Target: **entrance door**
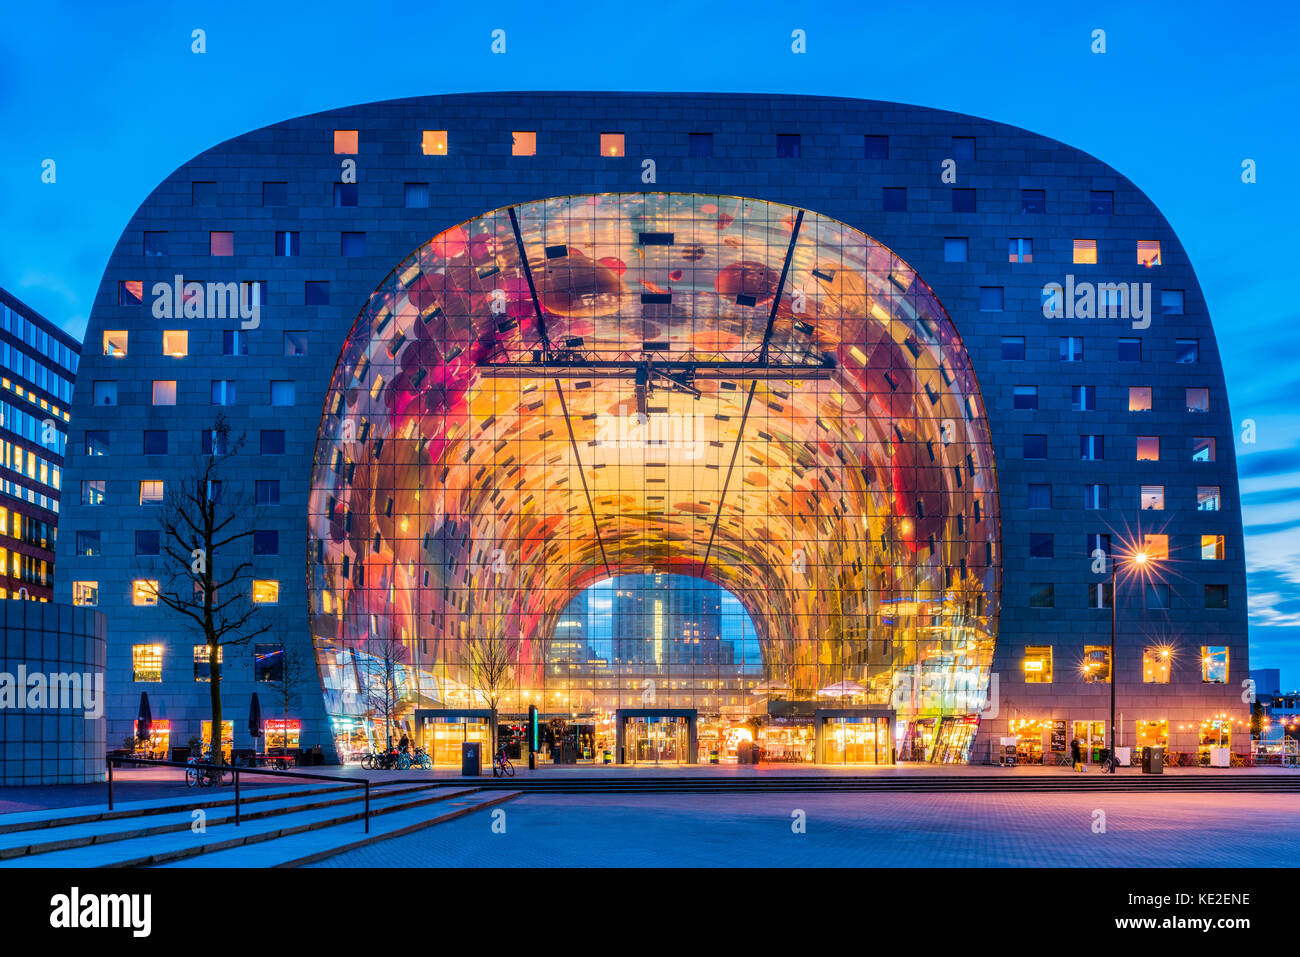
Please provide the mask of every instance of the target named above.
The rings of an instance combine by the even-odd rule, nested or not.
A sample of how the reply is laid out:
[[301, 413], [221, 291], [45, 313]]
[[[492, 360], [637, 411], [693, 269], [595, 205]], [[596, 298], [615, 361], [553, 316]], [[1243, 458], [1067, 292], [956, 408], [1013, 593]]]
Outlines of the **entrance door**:
[[1084, 763], [1098, 763], [1101, 759], [1100, 751], [1108, 746], [1105, 737], [1105, 721], [1073, 721], [1074, 737], [1079, 740], [1081, 753]]
[[686, 718], [672, 717], [626, 718], [624, 741], [628, 763], [667, 764], [688, 763], [688, 724]]

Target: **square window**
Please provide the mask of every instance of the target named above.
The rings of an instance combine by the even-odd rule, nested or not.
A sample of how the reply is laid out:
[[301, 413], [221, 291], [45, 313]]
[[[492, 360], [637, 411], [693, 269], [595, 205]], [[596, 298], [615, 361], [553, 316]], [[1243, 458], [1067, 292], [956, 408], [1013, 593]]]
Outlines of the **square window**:
[[1160, 297], [1162, 315], [1184, 315], [1184, 290], [1161, 290]]
[[1144, 647], [1143, 660], [1143, 683], [1151, 683], [1164, 684], [1169, 683], [1173, 654], [1172, 649], [1166, 646]]
[[976, 190], [967, 188], [952, 188], [951, 195], [952, 213], [976, 213]]
[[1117, 342], [1117, 355], [1118, 361], [1127, 362], [1141, 362], [1141, 340], [1137, 338], [1120, 338]]
[[1025, 646], [1022, 668], [1025, 683], [1052, 683], [1053, 673], [1053, 650], [1051, 645], [1046, 646]]
[[164, 430], [145, 430], [143, 434], [143, 455], [168, 455], [168, 432]]
[[[211, 682], [211, 656], [209, 647], [205, 644], [193, 645], [194, 680], [198, 682]], [[217, 651], [218, 665], [224, 665], [224, 646], [218, 646]], [[202, 603], [203, 598], [201, 589], [196, 589], [194, 595], [196, 603]]]
[[1036, 532], [1029, 535], [1029, 557], [1049, 559], [1054, 557], [1053, 534]]
[[284, 648], [282, 644], [254, 644], [254, 660], [255, 680], [261, 682], [280, 682], [284, 681], [285, 665]]
[[1052, 486], [1048, 484], [1029, 484], [1028, 489], [1028, 508], [1033, 509], [1050, 509], [1052, 505]]
[[1193, 442], [1191, 461], [1198, 462], [1214, 462], [1216, 458], [1216, 440], [1211, 437], [1194, 437]]
[[1059, 357], [1061, 361], [1083, 361], [1084, 355], [1084, 340], [1080, 337], [1060, 337], [1060, 353]]
[[1128, 412], [1146, 412], [1152, 410], [1152, 387], [1129, 387]]
[[274, 238], [274, 255], [278, 257], [291, 257], [300, 255], [300, 233], [295, 231], [276, 231]]
[[1159, 461], [1160, 455], [1160, 441], [1158, 436], [1137, 436], [1136, 441], [1136, 461]]
[[284, 356], [307, 356], [307, 331], [285, 331], [283, 337]]
[[956, 237], [944, 239], [944, 262], [968, 262], [968, 238]]
[[[1228, 678], [1228, 648], [1224, 646], [1201, 646], [1202, 681], [1206, 683], [1226, 683]], [[1224, 606], [1213, 606], [1209, 605], [1211, 588], [1222, 588], [1226, 590], [1226, 586], [1206, 586], [1206, 607], [1226, 607], [1226, 593]]]
[[256, 504], [260, 506], [278, 505], [280, 501], [279, 480], [256, 480], [255, 487]]
[[1163, 510], [1165, 506], [1165, 489], [1163, 485], [1142, 485], [1140, 489], [1140, 509], [1145, 510]]
[[801, 154], [801, 139], [800, 134], [776, 134], [776, 157], [781, 158], [799, 158]]
[[333, 187], [333, 205], [338, 208], [358, 207], [359, 189], [357, 183], [335, 183]]
[[217, 205], [217, 185], [215, 181], [194, 181], [192, 185], [192, 205], [198, 207], [211, 207]]
[[1023, 360], [1025, 357], [1025, 338], [1022, 336], [1003, 336], [1001, 339], [1001, 358], [1005, 360]]
[[[1223, 584], [1206, 584], [1204, 588], [1204, 605], [1206, 609], [1221, 610], [1229, 608], [1229, 597], [1228, 586]], [[1223, 668], [1226, 673], [1226, 660]]]
[[162, 350], [164, 355], [176, 358], [188, 356], [188, 330], [164, 330], [163, 335], [163, 343]]
[[1084, 486], [1084, 508], [1088, 510], [1100, 510], [1109, 508], [1108, 501], [1109, 497], [1108, 493], [1109, 489], [1108, 485], [1102, 484], [1089, 484]]
[[255, 580], [253, 582], [252, 601], [256, 604], [277, 604], [279, 597], [279, 582], [275, 580]]
[[1113, 589], [1109, 583], [1095, 583], [1088, 586], [1087, 607], [1097, 609], [1110, 609], [1113, 604]]
[[1202, 486], [1197, 488], [1197, 511], [1220, 511], [1221, 488], [1217, 486]]
[[537, 135], [535, 131], [512, 131], [512, 156], [536, 156], [536, 149]]
[[882, 192], [883, 212], [905, 212], [907, 208], [907, 191], [905, 187], [883, 187]]
[[952, 146], [951, 157], [959, 162], [975, 160], [976, 152], [976, 142], [974, 137], [954, 136], [951, 139]]
[[159, 530], [135, 530], [135, 554], [142, 556], [156, 556], [160, 554], [161, 542], [161, 536]]
[[132, 604], [136, 606], [156, 606], [158, 602], [158, 580], [137, 579], [133, 581], [132, 592]]
[[1137, 241], [1136, 246], [1137, 264], [1148, 268], [1161, 265], [1160, 241]]
[[1072, 411], [1096, 411], [1096, 386], [1079, 385], [1072, 387], [1071, 393]]
[[1013, 408], [1019, 410], [1036, 410], [1038, 406], [1038, 391], [1037, 386], [1014, 386], [1013, 401]]
[[83, 480], [82, 487], [81, 504], [87, 506], [100, 506], [105, 504], [106, 496], [106, 480]]
[[709, 133], [689, 133], [688, 141], [689, 156], [693, 158], [709, 158], [713, 156], [713, 135]]
[[153, 506], [162, 505], [164, 498], [164, 482], [159, 480], [141, 480], [139, 484], [139, 505], [144, 506]]
[[1092, 533], [1085, 536], [1085, 554], [1090, 559], [1101, 557], [1107, 558], [1111, 556], [1111, 536], [1107, 533]]
[[93, 382], [93, 401], [96, 406], [117, 406], [118, 393], [116, 381], [98, 380]]
[[227, 437], [221, 433], [214, 430], [206, 429], [201, 432], [201, 449], [203, 455], [225, 455], [228, 451], [228, 444]]
[[101, 533], [97, 531], [78, 531], [76, 535], [76, 554], [81, 557], [94, 557], [99, 555], [102, 549], [101, 540]]
[[421, 148], [423, 155], [447, 155], [448, 136], [446, 130], [427, 130], [422, 133]]
[[253, 555], [278, 555], [278, 530], [254, 530], [253, 537]]
[[1169, 584], [1149, 583], [1145, 587], [1145, 608], [1153, 610], [1168, 610], [1171, 606], [1171, 592]]
[[342, 232], [340, 236], [340, 257], [360, 257], [365, 255], [366, 249], [366, 234], [362, 232]]
[[209, 254], [213, 256], [234, 256], [234, 233], [229, 231], [210, 231], [210, 247]]
[[263, 182], [263, 207], [282, 207], [288, 205], [288, 182], [268, 182]]
[[162, 668], [163, 646], [159, 644], [137, 644], [132, 646], [133, 681], [156, 683], [162, 680]]
[[358, 154], [358, 130], [334, 130], [333, 135], [333, 154]]
[[1168, 561], [1169, 553], [1169, 538], [1167, 534], [1154, 534], [1148, 533], [1143, 535], [1142, 550], [1147, 556], [1149, 560], [1160, 561]]
[[1041, 190], [1021, 189], [1021, 198], [1022, 212], [1027, 213], [1040, 214], [1045, 212], [1045, 191]]
[[1098, 215], [1112, 215], [1114, 206], [1114, 195], [1113, 191], [1094, 191], [1090, 191], [1089, 208], [1089, 212]]
[[983, 312], [992, 311], [1003, 311], [1004, 291], [1003, 287], [991, 287], [980, 287], [979, 302], [979, 310]]
[[270, 384], [270, 405], [275, 406], [293, 406], [295, 402], [295, 382], [288, 380], [272, 380]]
[[223, 330], [223, 356], [242, 356], [248, 354], [248, 341], [242, 330]]
[[405, 208], [429, 208], [429, 183], [405, 183], [404, 188], [404, 198]]
[[869, 134], [864, 136], [864, 158], [871, 160], [887, 160], [889, 156], [889, 139], [887, 135], [873, 135]]
[[109, 450], [109, 432], [100, 430], [85, 432], [85, 455], [90, 456], [98, 456], [107, 455]]
[[625, 138], [623, 133], [610, 133], [600, 133], [600, 155], [607, 157], [621, 157], [625, 155]]
[[1178, 339], [1176, 342], [1176, 362], [1182, 364], [1193, 364], [1199, 361], [1199, 339]]
[[175, 406], [175, 378], [154, 378], [153, 383], [153, 405], [158, 406]]
[[1009, 240], [1009, 263], [1029, 263], [1033, 261], [1033, 244], [1031, 238], [1014, 238]]
[[1047, 435], [1025, 435], [1023, 439], [1023, 459], [1047, 459]]
[[143, 280], [118, 281], [118, 306], [124, 306], [140, 305], [143, 301]]
[[306, 305], [329, 305], [329, 281], [305, 281], [304, 286], [304, 301]]
[[103, 331], [103, 355], [107, 356], [122, 357], [127, 355], [128, 349], [128, 334], [125, 330]]
[[1073, 244], [1073, 264], [1097, 264], [1097, 241], [1088, 239], [1074, 239]]
[[228, 406], [235, 404], [236, 384], [234, 380], [211, 380], [211, 405]]
[[260, 434], [260, 452], [264, 455], [282, 455], [285, 451], [285, 430], [262, 430]]
[[1186, 388], [1185, 395], [1186, 412], [1195, 413], [1207, 413], [1209, 409], [1209, 388]]
[[1082, 664], [1082, 675], [1085, 683], [1109, 683], [1111, 676], [1110, 649], [1108, 645], [1085, 645]]
[[1029, 608], [1054, 608], [1054, 585], [1050, 583], [1034, 583], [1030, 585], [1029, 602]]
[[143, 235], [143, 254], [147, 257], [159, 257], [165, 255], [167, 250], [167, 233], [163, 231], [145, 231]]
[[1201, 546], [1201, 560], [1218, 561], [1224, 560], [1225, 554], [1225, 536], [1213, 534], [1207, 535], [1203, 534], [1200, 538]]
[[1080, 435], [1080, 454], [1082, 460], [1104, 460], [1104, 436], [1095, 434]]

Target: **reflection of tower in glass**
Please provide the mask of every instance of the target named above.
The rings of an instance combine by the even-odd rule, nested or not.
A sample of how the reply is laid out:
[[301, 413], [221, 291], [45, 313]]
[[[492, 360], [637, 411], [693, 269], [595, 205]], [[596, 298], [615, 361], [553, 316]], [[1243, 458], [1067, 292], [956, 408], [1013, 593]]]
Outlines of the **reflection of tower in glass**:
[[735, 651], [732, 642], [723, 642], [721, 634], [722, 589], [717, 584], [683, 576], [656, 573], [650, 574], [619, 576], [615, 580], [612, 620], [613, 647], [616, 660], [661, 666], [688, 664], [731, 664], [735, 662]]
[[550, 646], [549, 657], [550, 662], [567, 662], [577, 664], [586, 664], [592, 657], [587, 638], [587, 622], [589, 613], [590, 593], [584, 590], [572, 600], [557, 622]]

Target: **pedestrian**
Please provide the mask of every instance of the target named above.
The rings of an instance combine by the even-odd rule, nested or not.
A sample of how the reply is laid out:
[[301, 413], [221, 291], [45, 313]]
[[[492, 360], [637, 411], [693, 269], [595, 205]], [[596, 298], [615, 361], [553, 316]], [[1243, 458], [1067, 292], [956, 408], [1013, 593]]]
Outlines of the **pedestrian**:
[[1077, 737], [1072, 739], [1070, 746], [1073, 766], [1076, 771], [1080, 770], [1082, 765], [1082, 759], [1080, 742]]

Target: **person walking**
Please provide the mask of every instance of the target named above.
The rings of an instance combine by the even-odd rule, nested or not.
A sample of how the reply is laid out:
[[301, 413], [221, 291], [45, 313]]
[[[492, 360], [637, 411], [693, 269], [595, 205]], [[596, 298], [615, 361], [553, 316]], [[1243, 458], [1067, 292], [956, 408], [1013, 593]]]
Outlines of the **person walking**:
[[1080, 771], [1082, 768], [1082, 758], [1080, 740], [1076, 737], [1071, 740], [1070, 749], [1073, 766], [1075, 771]]

